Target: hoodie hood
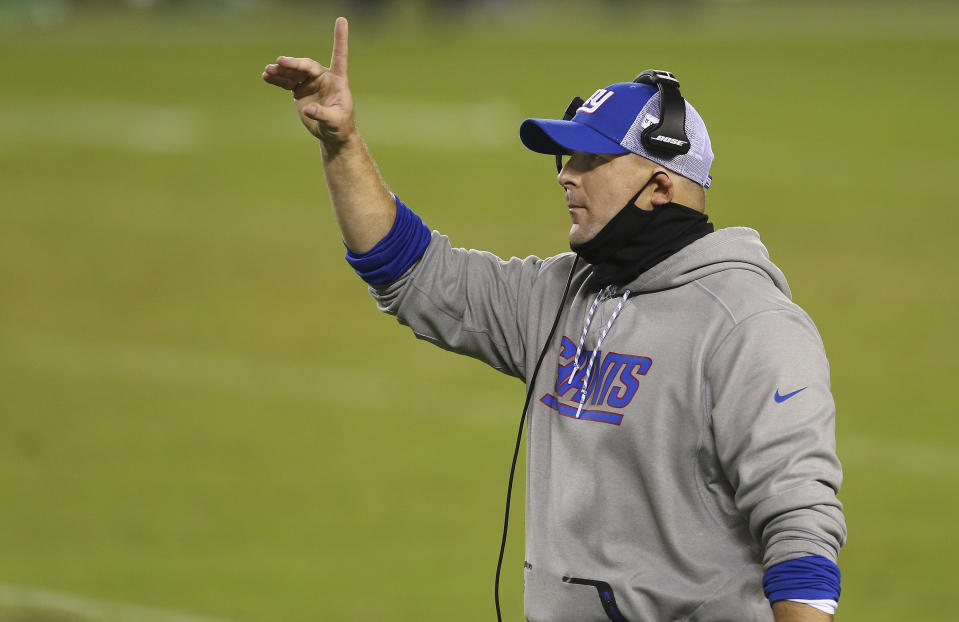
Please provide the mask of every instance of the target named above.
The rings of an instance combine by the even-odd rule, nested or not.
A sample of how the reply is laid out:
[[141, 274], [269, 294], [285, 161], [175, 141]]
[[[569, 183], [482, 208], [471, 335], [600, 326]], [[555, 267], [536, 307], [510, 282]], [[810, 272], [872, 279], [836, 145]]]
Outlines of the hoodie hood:
[[757, 231], [744, 227], [731, 227], [716, 231], [697, 240], [641, 274], [631, 282], [623, 286], [620, 290], [628, 289], [635, 293], [650, 292], [675, 288], [717, 272], [736, 269], [752, 271], [768, 279], [791, 301], [791, 293], [783, 272], [770, 261], [768, 250], [762, 243]]

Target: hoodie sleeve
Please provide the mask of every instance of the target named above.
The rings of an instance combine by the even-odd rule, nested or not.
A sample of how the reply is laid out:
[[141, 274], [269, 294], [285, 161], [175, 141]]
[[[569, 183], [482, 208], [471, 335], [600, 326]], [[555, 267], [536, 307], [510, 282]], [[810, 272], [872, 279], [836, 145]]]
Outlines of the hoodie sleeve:
[[767, 570], [780, 562], [817, 554], [835, 562], [847, 535], [840, 501], [836, 498], [843, 474], [835, 450], [835, 406], [830, 390], [829, 369], [822, 342], [811, 320], [801, 310], [783, 309], [759, 312], [737, 323], [720, 343], [706, 365], [712, 424], [719, 459], [734, 490], [736, 507], [749, 521], [750, 531], [762, 547], [764, 566]]
[[394, 282], [369, 287], [380, 310], [396, 316], [399, 322], [410, 327], [417, 338], [429, 341], [445, 349], [481, 360], [499, 371], [523, 379], [525, 375], [526, 334], [525, 319], [528, 313], [530, 294], [544, 261], [536, 257], [515, 258], [505, 261], [488, 252], [452, 248], [447, 237], [435, 232], [421, 259]]

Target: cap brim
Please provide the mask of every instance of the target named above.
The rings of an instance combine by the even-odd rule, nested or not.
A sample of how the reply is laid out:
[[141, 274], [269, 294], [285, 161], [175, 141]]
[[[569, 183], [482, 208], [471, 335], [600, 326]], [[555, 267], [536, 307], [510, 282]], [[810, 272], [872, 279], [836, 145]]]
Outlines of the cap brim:
[[630, 151], [616, 142], [611, 140], [589, 127], [573, 121], [542, 119], [526, 119], [520, 126], [520, 139], [527, 148], [535, 152], [545, 154], [569, 154], [575, 151], [587, 153], [624, 154]]

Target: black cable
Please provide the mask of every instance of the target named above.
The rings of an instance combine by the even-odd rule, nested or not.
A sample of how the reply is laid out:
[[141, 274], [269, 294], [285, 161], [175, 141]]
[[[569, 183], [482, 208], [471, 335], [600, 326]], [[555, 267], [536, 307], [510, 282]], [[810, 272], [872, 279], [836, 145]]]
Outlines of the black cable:
[[556, 316], [533, 372], [527, 387], [526, 397], [520, 422], [510, 470], [506, 502], [506, 506], [502, 539], [497, 564], [494, 587], [494, 598], [497, 617], [498, 622], [502, 622], [499, 595], [499, 588], [502, 564], [507, 540], [512, 488], [514, 480], [515, 470], [523, 433], [525, 420], [537, 374], [548, 350], [551, 341], [558, 325], [579, 257], [575, 256]]

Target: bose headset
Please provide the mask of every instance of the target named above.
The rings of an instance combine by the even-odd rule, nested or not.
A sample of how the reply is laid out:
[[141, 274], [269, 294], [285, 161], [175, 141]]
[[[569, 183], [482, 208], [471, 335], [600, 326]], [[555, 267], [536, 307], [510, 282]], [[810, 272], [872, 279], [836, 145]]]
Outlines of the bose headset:
[[[690, 145], [685, 129], [686, 105], [679, 89], [680, 83], [672, 72], [650, 69], [639, 74], [632, 82], [652, 85], [656, 87], [660, 96], [660, 110], [659, 121], [646, 127], [641, 135], [642, 146], [649, 152], [665, 158], [670, 158], [688, 153]], [[523, 434], [525, 421], [537, 376], [558, 325], [579, 259], [578, 254], [574, 259], [552, 326], [527, 385], [527, 391], [520, 421], [509, 475], [503, 531], [496, 570], [494, 588], [494, 600], [498, 622], [502, 622], [499, 598], [499, 586], [503, 559], [507, 540], [512, 488], [514, 480], [516, 464]], [[566, 121], [571, 120], [585, 101], [578, 96], [573, 98], [562, 117]], [[562, 156], [571, 154], [556, 154], [556, 164], [558, 173], [563, 169]]]

